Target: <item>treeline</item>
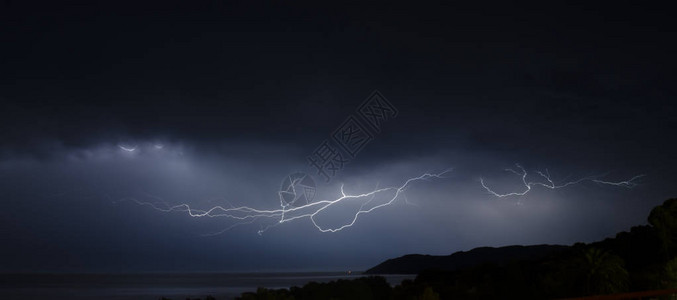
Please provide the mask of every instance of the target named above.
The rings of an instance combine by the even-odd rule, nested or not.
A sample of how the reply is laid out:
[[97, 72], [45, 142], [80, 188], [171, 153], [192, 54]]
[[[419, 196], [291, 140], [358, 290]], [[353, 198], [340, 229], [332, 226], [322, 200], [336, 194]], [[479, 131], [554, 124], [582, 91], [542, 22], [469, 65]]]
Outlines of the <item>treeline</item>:
[[370, 276], [349, 280], [340, 280], [324, 283], [311, 282], [301, 287], [293, 287], [290, 289], [284, 289], [272, 290], [263, 288], [259, 288], [256, 292], [243, 293], [241, 297], [235, 299], [246, 300], [273, 300], [332, 299], [349, 299], [360, 300], [383, 299], [403, 299], [428, 300], [441, 299], [439, 295], [431, 287], [426, 284], [415, 284], [410, 280], [405, 280], [402, 284], [392, 288], [383, 276]]
[[363, 299], [390, 299], [392, 295], [392, 289], [384, 277], [372, 276], [370, 277], [363, 277], [351, 280], [340, 280], [323, 283], [311, 282], [301, 287], [293, 287], [289, 289], [279, 289], [275, 290], [260, 288], [255, 292], [243, 293], [241, 297], [236, 299], [249, 300], [272, 299], [289, 300], [312, 299], [354, 299], [358, 300]]
[[454, 270], [430, 269], [420, 272], [414, 280], [406, 280], [392, 288], [383, 277], [375, 276], [321, 283], [312, 282], [300, 287], [275, 290], [260, 288], [255, 292], [243, 293], [238, 299], [246, 300], [273, 299], [391, 299], [395, 300], [442, 299], [547, 299], [673, 288], [677, 288], [677, 199], [670, 199], [653, 209], [648, 218], [648, 225], [634, 227], [628, 232], [620, 232], [616, 237], [589, 244], [578, 243], [572, 246], [535, 259], [523, 259], [493, 260]]
[[628, 232], [620, 232], [616, 237], [589, 244], [578, 243], [561, 251], [556, 251], [551, 255], [534, 259], [515, 259], [506, 261], [483, 263], [457, 270], [430, 269], [420, 272], [414, 280], [406, 280], [396, 287], [390, 287], [383, 277], [366, 277], [353, 280], [342, 280], [326, 283], [310, 283], [302, 287], [278, 290], [259, 289], [256, 293], [245, 293], [239, 298], [244, 300], [257, 299], [453, 299], [546, 299], [672, 288], [677, 288], [677, 199], [670, 199], [653, 209], [648, 217], [648, 225], [634, 227]]
[[502, 263], [487, 263], [456, 271], [438, 270], [429, 270], [421, 272], [413, 282], [403, 282], [402, 289], [429, 287], [443, 299], [490, 299], [503, 298], [542, 299], [571, 297], [673, 288], [677, 288], [677, 199], [670, 199], [653, 209], [648, 217], [648, 225], [634, 227], [628, 232], [620, 232], [616, 237], [589, 244], [578, 243], [563, 251], [556, 252], [549, 256], [534, 260], [514, 260]]

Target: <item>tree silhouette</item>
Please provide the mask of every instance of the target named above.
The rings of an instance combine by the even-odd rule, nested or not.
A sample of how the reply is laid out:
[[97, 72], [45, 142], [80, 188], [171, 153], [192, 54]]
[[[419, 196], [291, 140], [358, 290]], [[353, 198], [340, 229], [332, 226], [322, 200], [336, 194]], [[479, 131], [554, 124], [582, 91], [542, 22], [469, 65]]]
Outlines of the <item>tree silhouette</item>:
[[439, 294], [435, 293], [431, 287], [425, 287], [425, 288], [421, 296], [416, 299], [419, 300], [438, 300], [440, 299]]
[[619, 257], [601, 249], [591, 247], [585, 250], [583, 257], [583, 265], [586, 277], [586, 290], [588, 294], [604, 294], [622, 292], [627, 290], [629, 275], [624, 266], [623, 260]]
[[677, 247], [677, 197], [666, 201], [661, 205], [653, 208], [648, 218], [648, 222], [655, 228], [661, 240], [666, 261], [675, 256], [675, 250]]
[[677, 288], [677, 258], [675, 258], [671, 260], [665, 265], [664, 272], [665, 276], [664, 277], [664, 288]]

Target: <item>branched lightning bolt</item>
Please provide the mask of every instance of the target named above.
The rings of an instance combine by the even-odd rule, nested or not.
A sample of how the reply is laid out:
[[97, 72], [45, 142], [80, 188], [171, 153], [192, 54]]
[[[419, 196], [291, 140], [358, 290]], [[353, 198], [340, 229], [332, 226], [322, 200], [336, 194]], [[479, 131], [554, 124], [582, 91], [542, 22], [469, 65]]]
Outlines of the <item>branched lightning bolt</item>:
[[[156, 197], [148, 195], [148, 197], [154, 198], [159, 201], [151, 202], [146, 202], [131, 198], [122, 199], [133, 201], [140, 205], [145, 205], [163, 212], [170, 212], [174, 211], [185, 212], [192, 217], [222, 217], [237, 221], [237, 223], [221, 231], [209, 235], [219, 234], [239, 225], [252, 223], [260, 218], [279, 218], [275, 224], [264, 227], [257, 232], [261, 234], [270, 228], [285, 223], [304, 218], [310, 219], [313, 225], [321, 232], [337, 232], [354, 225], [361, 214], [366, 214], [394, 203], [413, 182], [438, 178], [444, 178], [445, 174], [451, 172], [451, 168], [439, 173], [426, 173], [416, 177], [410, 178], [401, 185], [396, 187], [377, 188], [366, 193], [352, 195], [346, 193], [342, 184], [340, 190], [341, 196], [333, 200], [323, 200], [296, 207], [285, 206], [281, 201], [281, 209], [264, 210], [245, 206], [231, 207], [216, 206], [209, 209], [196, 209], [187, 204], [170, 205]], [[319, 213], [339, 203], [352, 200], [363, 201], [349, 223], [334, 228], [321, 226], [317, 222], [316, 218]], [[372, 203], [376, 195], [391, 193], [385, 202], [378, 204]]]
[[610, 185], [628, 188], [636, 187], [638, 184], [636, 180], [645, 176], [644, 174], [638, 175], [624, 181], [613, 182], [600, 179], [604, 175], [591, 176], [583, 177], [577, 180], [569, 181], [559, 185], [554, 183], [547, 169], [545, 172], [538, 171], [534, 172], [548, 182], [541, 182], [537, 181], [535, 182], [527, 181], [527, 171], [520, 165], [516, 163], [516, 167], [520, 170], [511, 169], [509, 168], [504, 170], [519, 175], [525, 188], [526, 189], [520, 192], [513, 192], [502, 194], [496, 192], [486, 185], [483, 178], [480, 178], [480, 182], [483, 188], [489, 193], [497, 197], [523, 196], [530, 192], [534, 186], [541, 186], [550, 189], [558, 189], [588, 181], [600, 184]]

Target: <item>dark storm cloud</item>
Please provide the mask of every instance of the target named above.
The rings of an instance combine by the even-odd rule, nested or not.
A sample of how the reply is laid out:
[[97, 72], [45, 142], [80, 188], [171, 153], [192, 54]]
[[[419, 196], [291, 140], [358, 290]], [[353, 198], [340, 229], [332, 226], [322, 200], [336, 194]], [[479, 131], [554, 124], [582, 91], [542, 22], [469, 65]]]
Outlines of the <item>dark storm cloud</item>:
[[[292, 139], [300, 135], [325, 135], [373, 89], [379, 88], [418, 121], [406, 124], [413, 131], [470, 131], [471, 136], [485, 136], [488, 129], [458, 126], [473, 120], [495, 130], [497, 120], [529, 125], [530, 130], [548, 124], [549, 119], [577, 118], [596, 123], [595, 117], [612, 117], [632, 111], [635, 103], [669, 116], [674, 108], [664, 109], [669, 56], [672, 51], [660, 10], [577, 6], [558, 8], [512, 8], [504, 14], [494, 14], [505, 8], [482, 9], [458, 6], [435, 9], [429, 7], [375, 6], [349, 7], [286, 6], [260, 7], [248, 4], [158, 5], [91, 4], [86, 6], [45, 4], [35, 7], [14, 2], [6, 4], [3, 37], [5, 43], [3, 65], [3, 128], [3, 143], [31, 148], [39, 138], [56, 139], [69, 146], [80, 146], [110, 138], [169, 136], [206, 141], [232, 136], [271, 139]], [[573, 97], [543, 97], [533, 89]], [[575, 124], [576, 130], [588, 124]]]
[[[15, 246], [3, 249], [5, 270], [230, 270], [364, 268], [390, 257], [412, 252], [443, 254], [476, 246], [521, 243], [567, 243], [597, 240], [641, 222], [650, 208], [676, 192], [670, 183], [676, 178], [673, 133], [675, 127], [674, 48], [667, 10], [657, 7], [570, 5], [558, 7], [386, 5], [276, 4], [269, 6], [249, 3], [113, 4], [104, 2], [84, 5], [34, 4], [12, 1], [0, 8], [0, 55], [0, 175], [3, 198], [2, 228], [13, 228], [2, 235]], [[402, 203], [360, 219], [354, 228], [334, 234], [318, 233], [307, 219], [277, 227], [262, 237], [255, 234], [261, 224], [239, 226], [224, 235], [208, 238], [199, 235], [228, 227], [227, 221], [190, 218], [183, 214], [165, 214], [123, 199], [161, 198], [171, 203], [189, 203], [202, 208], [229, 203], [267, 209], [279, 208], [277, 194], [283, 176], [295, 171], [313, 172], [304, 159], [345, 120], [374, 89], [380, 90], [399, 111], [337, 177], [319, 190], [322, 197], [336, 197], [343, 182], [348, 191], [361, 192], [377, 186], [397, 185], [424, 172], [455, 168], [448, 179], [416, 184], [406, 194], [413, 206]], [[537, 191], [521, 199], [496, 200], [482, 190], [477, 179], [485, 177], [506, 190], [519, 187], [519, 179], [500, 171], [520, 161], [529, 171], [548, 168], [557, 180], [608, 172], [612, 179], [626, 179], [639, 173], [649, 174], [638, 189], [626, 190], [589, 184], [561, 191]], [[344, 222], [341, 209], [335, 222]], [[130, 153], [119, 147], [138, 148]]]

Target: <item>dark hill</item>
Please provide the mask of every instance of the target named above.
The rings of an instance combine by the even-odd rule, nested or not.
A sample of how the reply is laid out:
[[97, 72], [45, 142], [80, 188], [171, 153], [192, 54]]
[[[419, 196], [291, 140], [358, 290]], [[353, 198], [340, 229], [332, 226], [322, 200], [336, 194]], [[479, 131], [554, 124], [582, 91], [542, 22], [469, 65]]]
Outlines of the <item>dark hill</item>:
[[454, 271], [460, 269], [473, 267], [484, 264], [502, 264], [513, 261], [535, 260], [544, 258], [547, 256], [556, 254], [569, 248], [568, 246], [554, 245], [535, 245], [531, 246], [509, 246], [496, 248], [488, 247], [484, 247], [476, 248], [466, 252], [464, 251], [457, 252], [447, 256], [437, 256], [412, 254], [388, 260], [366, 271], [365, 274], [417, 274], [424, 270], [436, 269], [434, 270]]

